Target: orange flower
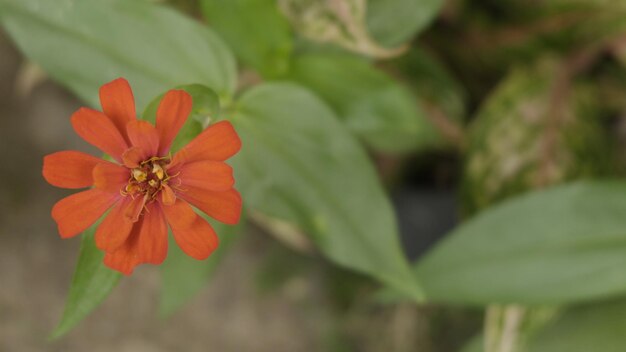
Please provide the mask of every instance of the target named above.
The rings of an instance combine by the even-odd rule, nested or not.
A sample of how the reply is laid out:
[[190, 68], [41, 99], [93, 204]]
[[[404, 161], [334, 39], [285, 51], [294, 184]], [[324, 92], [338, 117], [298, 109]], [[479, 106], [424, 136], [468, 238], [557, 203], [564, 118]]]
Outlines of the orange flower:
[[167, 235], [169, 226], [177, 243], [186, 254], [199, 260], [207, 258], [218, 245], [218, 239], [210, 224], [194, 212], [192, 205], [217, 220], [229, 224], [236, 224], [239, 220], [242, 204], [240, 194], [233, 188], [234, 180], [231, 167], [223, 162], [238, 152], [241, 146], [240, 139], [229, 122], [221, 121], [210, 126], [170, 158], [170, 147], [176, 135], [185, 122], [192, 108], [192, 97], [183, 90], [172, 90], [166, 93], [157, 110], [156, 127], [149, 122], [137, 119], [132, 91], [127, 81], [120, 78], [100, 87], [100, 99], [103, 112], [85, 108], [79, 109], [70, 119], [77, 134], [89, 143], [97, 147], [117, 161], [110, 162], [76, 151], [61, 151], [44, 157], [43, 176], [52, 185], [68, 189], [91, 188], [62, 199], [53, 206], [52, 214], [62, 238], [73, 237], [87, 229], [110, 209], [95, 233], [96, 246], [105, 252], [104, 264], [127, 275], [131, 274], [135, 266], [142, 263], [161, 264], [166, 257], [168, 244]]

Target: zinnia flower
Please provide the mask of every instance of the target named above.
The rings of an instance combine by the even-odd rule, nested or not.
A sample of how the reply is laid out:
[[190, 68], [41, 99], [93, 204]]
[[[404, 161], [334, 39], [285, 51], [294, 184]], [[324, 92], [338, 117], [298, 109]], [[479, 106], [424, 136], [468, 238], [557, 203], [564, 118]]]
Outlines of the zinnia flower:
[[109, 211], [96, 230], [95, 239], [97, 247], [105, 252], [104, 264], [127, 275], [131, 273], [136, 265], [143, 263], [160, 264], [166, 257], [168, 245], [168, 224], [176, 242], [187, 255], [200, 260], [208, 257], [218, 244], [218, 239], [211, 225], [194, 211], [193, 206], [219, 221], [235, 225], [239, 220], [242, 203], [240, 195], [234, 188], [232, 168], [224, 162], [240, 150], [241, 142], [231, 124], [226, 121], [217, 122], [207, 128], [172, 157], [170, 153], [171, 144], [191, 112], [193, 98], [183, 90], [170, 90], [164, 96], [157, 110], [156, 125], [137, 119], [132, 91], [127, 81], [121, 78], [101, 86], [100, 99], [103, 112], [82, 107], [72, 115], [71, 122], [76, 133], [86, 141], [112, 157], [117, 163], [104, 160], [76, 151], [61, 151], [44, 157], [43, 176], [52, 185], [68, 189], [90, 188], [62, 199], [52, 207], [52, 214], [62, 238], [68, 238], [78, 235], [97, 221], [105, 212]]

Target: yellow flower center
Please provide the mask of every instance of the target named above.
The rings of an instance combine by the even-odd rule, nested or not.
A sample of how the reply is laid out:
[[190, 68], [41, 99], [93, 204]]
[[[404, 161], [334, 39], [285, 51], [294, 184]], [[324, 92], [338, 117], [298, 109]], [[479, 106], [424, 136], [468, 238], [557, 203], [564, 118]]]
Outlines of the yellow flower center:
[[170, 161], [169, 157], [154, 157], [140, 163], [139, 167], [131, 169], [128, 183], [122, 193], [124, 196], [129, 195], [134, 196], [139, 195], [143, 195], [147, 197], [147, 200], [154, 200], [157, 195], [168, 182], [171, 178], [166, 171], [166, 166]]

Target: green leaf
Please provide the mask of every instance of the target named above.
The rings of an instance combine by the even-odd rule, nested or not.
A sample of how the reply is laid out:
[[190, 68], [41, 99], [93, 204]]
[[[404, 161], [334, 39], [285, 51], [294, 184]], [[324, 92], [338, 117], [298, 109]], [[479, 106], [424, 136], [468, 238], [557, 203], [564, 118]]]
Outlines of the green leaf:
[[117, 284], [121, 278], [121, 274], [106, 267], [103, 263], [104, 253], [96, 248], [94, 236], [95, 230], [99, 223], [97, 223], [83, 233], [79, 257], [62, 318], [55, 330], [51, 333], [50, 338], [55, 339], [60, 337], [68, 332], [100, 304]]
[[[193, 103], [192, 110], [184, 125], [180, 130], [173, 142], [171, 149], [173, 153], [188, 143], [194, 138], [212, 121], [219, 119], [220, 113], [220, 108], [219, 99], [216, 93], [208, 87], [198, 84], [187, 85], [179, 86], [173, 89], [180, 89], [184, 90], [191, 95]], [[151, 101], [142, 115], [142, 119], [155, 123], [157, 110], [160, 103], [165, 93], [163, 93]]]
[[161, 267], [162, 281], [162, 291], [159, 310], [162, 316], [167, 317], [173, 313], [205, 286], [210, 279], [216, 268], [237, 238], [238, 233], [240, 232], [243, 226], [243, 220], [236, 226], [231, 226], [212, 221], [202, 213], [198, 213], [210, 222], [220, 239], [219, 247], [209, 258], [203, 261], [199, 261], [188, 256], [180, 249], [171, 236], [168, 257]]
[[570, 303], [626, 293], [626, 281], [622, 275], [626, 262], [626, 182], [605, 181], [601, 182], [581, 182], [557, 187], [521, 196], [487, 209], [455, 230], [421, 260], [416, 266], [416, 274], [420, 279], [429, 298], [434, 301], [458, 304], [482, 305], [492, 303], [516, 303], [529, 305]]
[[330, 109], [305, 89], [293, 84], [277, 84], [260, 85], [245, 93], [237, 104], [232, 120], [242, 139], [243, 147], [233, 161], [239, 187], [249, 208], [296, 225], [309, 235], [325, 255], [339, 265], [369, 274], [417, 299], [421, 299], [421, 291], [410, 270], [399, 243], [397, 227], [391, 205], [366, 154], [356, 141], [340, 123]]
[[467, 93], [461, 85], [447, 68], [434, 57], [429, 54], [425, 51], [414, 46], [404, 55], [395, 60], [389, 61], [390, 70], [399, 71], [420, 102], [423, 106], [430, 105], [434, 106], [439, 109], [454, 123], [459, 124], [463, 122], [466, 113]]
[[387, 46], [396, 46], [409, 40], [415, 35], [427, 27], [435, 18], [438, 14], [444, 2], [441, 0], [367, 0], [367, 24], [371, 34], [377, 41]]
[[406, 87], [396, 82], [390, 77], [367, 62], [353, 56], [334, 54], [306, 54], [295, 58], [289, 78], [308, 87], [325, 100], [333, 107], [350, 131], [362, 139], [370, 146], [376, 149], [389, 152], [402, 152], [431, 146], [441, 141], [438, 132], [426, 117], [417, 100]]
[[204, 15], [208, 20], [212, 28], [216, 30], [245, 64], [259, 71], [263, 76], [272, 78], [283, 75], [287, 71], [294, 41], [288, 21], [279, 11], [276, 0], [202, 0], [202, 7]]
[[79, 96], [94, 106], [98, 105], [98, 90], [101, 85], [120, 76], [128, 79], [133, 88], [139, 112], [156, 95], [174, 86], [193, 82], [203, 84], [210, 87], [223, 97], [229, 97], [233, 94], [236, 83], [235, 62], [229, 50], [213, 32], [192, 20], [164, 7], [144, 1], [110, 0], [55, 1], [41, 0], [0, 0], [0, 21], [22, 51], [54, 78], [67, 86]]
[[612, 352], [622, 352], [626, 343], [626, 303], [624, 299], [614, 301], [598, 303], [572, 308], [560, 317], [550, 326], [541, 332], [530, 342], [525, 350], [527, 352], [587, 352], [591, 351]]

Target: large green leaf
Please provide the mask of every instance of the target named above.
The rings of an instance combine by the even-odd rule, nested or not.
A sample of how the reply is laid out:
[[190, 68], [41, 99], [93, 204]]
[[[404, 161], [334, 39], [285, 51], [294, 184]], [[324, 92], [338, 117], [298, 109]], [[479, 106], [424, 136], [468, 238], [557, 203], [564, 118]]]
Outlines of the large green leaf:
[[532, 340], [524, 350], [526, 352], [588, 352], [592, 351], [607, 352], [623, 352], [626, 348], [626, 302], [623, 298], [615, 301], [596, 303], [573, 308], [555, 320], [553, 324], [541, 332]]
[[334, 54], [305, 54], [295, 58], [290, 75], [291, 79], [306, 86], [323, 98], [333, 107], [349, 129], [375, 149], [392, 152], [406, 151], [430, 146], [440, 141], [440, 136], [419, 105], [417, 98], [405, 87], [374, 67], [370, 63], [353, 56]]
[[274, 77], [282, 75], [287, 71], [293, 46], [293, 38], [289, 24], [286, 18], [279, 12], [276, 0], [202, 0], [202, 6], [203, 12], [209, 23], [224, 39], [244, 63], [259, 71], [263, 76]]
[[192, 20], [158, 5], [142, 1], [108, 0], [55, 1], [41, 0], [0, 0], [0, 20], [20, 48], [29, 58], [44, 68], [46, 72], [93, 105], [98, 105], [98, 88], [103, 84], [122, 75], [132, 83], [139, 110], [143, 109], [150, 99], [167, 89], [180, 84], [199, 83], [207, 85], [224, 97], [232, 95], [236, 82], [236, 75], [234, 59], [228, 49], [211, 31]]
[[[244, 221], [242, 220], [239, 225], [235, 226], [224, 225], [215, 221], [210, 221], [213, 227], [220, 239], [219, 247], [209, 258], [203, 261], [196, 260], [188, 256], [180, 249], [171, 236], [168, 256], [161, 268], [162, 278], [162, 293], [160, 303], [160, 311], [163, 316], [168, 316], [179, 308], [207, 284], [216, 268], [237, 238], [237, 236], [243, 225]], [[208, 217], [201, 213], [208, 221]]]
[[567, 303], [626, 293], [626, 279], [622, 273], [626, 264], [626, 183], [614, 181], [582, 182], [562, 186], [521, 196], [492, 207], [460, 226], [423, 258], [416, 267], [416, 274], [420, 279], [429, 298], [434, 301], [461, 304], [518, 303], [530, 305]]
[[59, 324], [51, 334], [50, 338], [57, 338], [67, 333], [101, 303], [105, 299], [121, 278], [121, 274], [106, 267], [103, 263], [104, 253], [97, 249], [94, 238], [94, 235], [98, 222], [89, 229], [83, 233], [79, 257], [63, 315]]
[[399, 244], [397, 227], [389, 200], [382, 188], [371, 163], [357, 142], [340, 123], [330, 109], [309, 92], [297, 85], [276, 83], [258, 86], [244, 94], [237, 104], [232, 120], [242, 138], [243, 148], [233, 161], [238, 183], [249, 209], [293, 223], [309, 234], [323, 252], [337, 264], [369, 274], [415, 298], [421, 298], [421, 292], [403, 254]]
[[389, 46], [395, 46], [409, 40], [413, 36], [422, 30], [432, 22], [439, 12], [444, 2], [443, 0], [367, 0], [367, 24], [371, 34], [374, 38], [383, 44]]

